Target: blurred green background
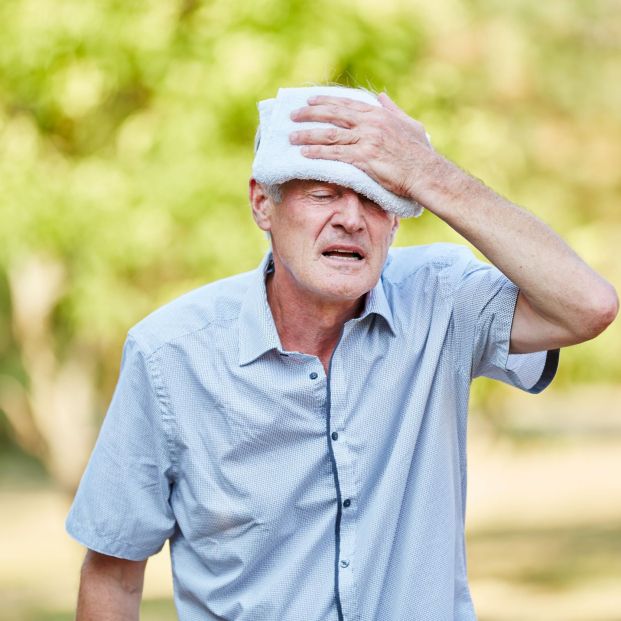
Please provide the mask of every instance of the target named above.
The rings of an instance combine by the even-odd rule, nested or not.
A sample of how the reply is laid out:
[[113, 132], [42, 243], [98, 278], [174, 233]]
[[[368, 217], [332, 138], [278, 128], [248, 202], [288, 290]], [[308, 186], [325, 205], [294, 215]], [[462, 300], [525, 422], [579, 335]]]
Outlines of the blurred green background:
[[[547, 220], [589, 263], [620, 288], [621, 210], [621, 2], [617, 0], [484, 0], [238, 1], [1, 0], [0, 7], [0, 495], [0, 620], [70, 620], [82, 550], [64, 535], [62, 523], [116, 381], [122, 343], [129, 327], [150, 311], [179, 294], [208, 281], [256, 267], [267, 245], [250, 218], [247, 197], [257, 100], [273, 96], [279, 86], [297, 86], [329, 81], [383, 90], [429, 129], [435, 148], [503, 194]], [[621, 388], [621, 329], [618, 321], [600, 339], [563, 351], [556, 383], [540, 397], [524, 396], [482, 379], [474, 384], [470, 435], [469, 570], [481, 621], [612, 621], [621, 619]], [[174, 619], [166, 557], [161, 555], [149, 563], [143, 619]], [[448, 227], [427, 213], [421, 219], [403, 222], [396, 245], [460, 240]]]

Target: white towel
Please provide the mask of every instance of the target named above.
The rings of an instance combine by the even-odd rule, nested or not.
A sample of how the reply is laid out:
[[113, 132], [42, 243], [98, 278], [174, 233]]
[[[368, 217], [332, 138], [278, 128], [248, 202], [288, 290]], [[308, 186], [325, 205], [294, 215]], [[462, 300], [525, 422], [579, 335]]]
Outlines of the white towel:
[[297, 88], [283, 88], [279, 90], [276, 98], [261, 101], [258, 105], [260, 121], [260, 140], [253, 164], [252, 174], [255, 180], [268, 185], [279, 184], [295, 179], [309, 179], [333, 183], [350, 188], [367, 197], [387, 211], [403, 217], [415, 217], [421, 215], [422, 207], [417, 203], [392, 193], [355, 166], [341, 161], [305, 158], [300, 151], [300, 146], [290, 144], [289, 135], [296, 130], [319, 128], [330, 124], [314, 122], [295, 122], [289, 117], [292, 111], [306, 106], [309, 98], [318, 95], [325, 95], [355, 99], [373, 105], [381, 105], [375, 96], [368, 92], [357, 89], [329, 86]]

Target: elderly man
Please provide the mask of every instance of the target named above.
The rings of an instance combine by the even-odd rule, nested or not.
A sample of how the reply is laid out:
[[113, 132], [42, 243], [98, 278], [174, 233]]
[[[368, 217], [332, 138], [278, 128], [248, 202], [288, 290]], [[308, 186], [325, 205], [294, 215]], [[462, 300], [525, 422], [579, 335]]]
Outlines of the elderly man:
[[[83, 568], [77, 619], [137, 619], [146, 559], [170, 540], [177, 610], [181, 620], [276, 621], [469, 621], [476, 618], [467, 583], [464, 539], [467, 404], [471, 379], [484, 374], [534, 393], [544, 389], [555, 373], [559, 348], [595, 337], [614, 319], [618, 305], [615, 291], [539, 220], [491, 191], [433, 150], [422, 125], [402, 112], [386, 95], [335, 87], [281, 90], [275, 99], [260, 103], [260, 135], [249, 192], [254, 220], [271, 238], [271, 249], [257, 270], [205, 286], [160, 309], [132, 329], [126, 343], [118, 386], [67, 522], [68, 532], [89, 549]], [[479, 262], [463, 247], [446, 244], [389, 250], [401, 216], [417, 215], [423, 205], [477, 247], [494, 266]]]

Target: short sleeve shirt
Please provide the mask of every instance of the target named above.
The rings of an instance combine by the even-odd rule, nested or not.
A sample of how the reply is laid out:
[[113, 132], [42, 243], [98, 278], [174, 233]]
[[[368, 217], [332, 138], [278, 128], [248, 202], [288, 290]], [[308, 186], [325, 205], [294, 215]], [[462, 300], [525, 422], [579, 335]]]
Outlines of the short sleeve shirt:
[[269, 253], [257, 270], [210, 284], [167, 304], [134, 327], [128, 334], [117, 388], [67, 520], [67, 531], [85, 546], [105, 554], [135, 560], [148, 558], [170, 540], [176, 605], [180, 620], [281, 621], [473, 621], [476, 617], [467, 582], [464, 536], [467, 409], [471, 379], [484, 374], [534, 393], [544, 389], [555, 373], [559, 351], [517, 355], [509, 354], [510, 329], [519, 289], [495, 268], [476, 260], [468, 250], [448, 243], [391, 250], [377, 285], [367, 294], [363, 313], [346, 323], [326, 374], [318, 357], [282, 348], [266, 296], [265, 275], [272, 267]]

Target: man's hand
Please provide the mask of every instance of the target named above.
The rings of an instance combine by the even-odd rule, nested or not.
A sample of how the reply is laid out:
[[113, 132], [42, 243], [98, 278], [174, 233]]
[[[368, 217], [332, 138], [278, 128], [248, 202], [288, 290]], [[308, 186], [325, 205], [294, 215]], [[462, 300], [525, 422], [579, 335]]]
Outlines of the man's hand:
[[309, 99], [309, 105], [291, 113], [294, 121], [326, 122], [336, 126], [295, 132], [289, 137], [293, 144], [303, 145], [302, 152], [306, 157], [339, 160], [355, 165], [394, 193], [411, 198], [442, 219], [477, 248], [520, 289], [511, 332], [511, 351], [517, 354], [556, 348], [582, 342], [596, 336], [614, 320], [619, 306], [616, 293], [612, 286], [587, 265], [548, 227], [536, 217], [500, 196], [432, 149], [422, 125], [397, 107], [384, 93], [378, 97], [382, 107], [374, 106], [348, 99], [321, 96]]
[[82, 569], [76, 621], [138, 621], [145, 569], [147, 561], [133, 561], [112, 557], [88, 550]]
[[344, 161], [358, 167], [383, 186], [396, 194], [414, 199], [417, 174], [420, 170], [433, 165], [435, 153], [432, 149], [422, 124], [410, 117], [393, 103], [383, 92], [378, 98], [383, 107], [375, 106], [351, 99], [325, 96], [317, 96], [308, 100], [309, 105], [292, 113], [292, 119], [299, 122], [306, 121], [330, 123], [337, 126], [324, 129], [301, 130], [290, 135], [291, 144], [302, 145], [302, 153], [305, 157]]

